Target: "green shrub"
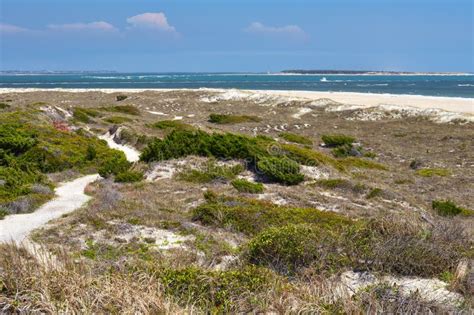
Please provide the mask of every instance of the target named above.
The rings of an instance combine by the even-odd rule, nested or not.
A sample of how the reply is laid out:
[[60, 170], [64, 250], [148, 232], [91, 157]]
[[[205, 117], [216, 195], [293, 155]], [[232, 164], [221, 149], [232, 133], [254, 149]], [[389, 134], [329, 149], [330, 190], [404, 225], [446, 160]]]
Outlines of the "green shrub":
[[241, 115], [237, 115], [215, 114], [211, 114], [209, 117], [209, 122], [219, 124], [232, 124], [250, 122], [260, 122], [261, 118], [255, 116]]
[[109, 157], [109, 158], [102, 162], [101, 166], [99, 167], [98, 172], [102, 177], [106, 178], [112, 175], [117, 175], [125, 172], [129, 170], [131, 164], [126, 158], [125, 154], [120, 151], [115, 151], [115, 153]]
[[240, 192], [246, 193], [250, 193], [254, 194], [263, 193], [264, 189], [264, 187], [262, 183], [254, 183], [244, 179], [236, 179], [231, 182], [232, 186]]
[[292, 274], [301, 268], [310, 266], [318, 271], [327, 270], [336, 270], [344, 266], [349, 265], [350, 259], [348, 254], [341, 250], [347, 243], [343, 238], [343, 231], [313, 224], [290, 224], [282, 227], [271, 227], [258, 234], [248, 243], [247, 250], [247, 259], [252, 263], [272, 268], [281, 273], [288, 274]]
[[226, 181], [234, 178], [245, 169], [240, 163], [234, 166], [221, 166], [217, 165], [214, 161], [210, 161], [206, 163], [202, 169], [186, 169], [177, 175], [178, 179], [191, 182], [198, 183], [208, 183], [217, 180], [222, 180]]
[[116, 101], [122, 101], [128, 98], [128, 97], [127, 95], [123, 95], [121, 94], [122, 95], [117, 95], [116, 97]]
[[101, 107], [100, 109], [105, 111], [122, 113], [125, 114], [138, 116], [140, 115], [140, 111], [137, 107], [130, 105], [119, 105], [121, 106], [117, 106]]
[[460, 207], [450, 200], [433, 200], [432, 203], [432, 207], [439, 215], [444, 216], [454, 216], [462, 213], [464, 209]]
[[104, 121], [109, 123], [116, 124], [122, 124], [126, 122], [130, 122], [133, 120], [131, 119], [126, 117], [118, 116], [112, 116], [104, 119]]
[[266, 269], [250, 266], [242, 269], [223, 271], [208, 271], [193, 267], [178, 270], [174, 269], [166, 269], [159, 272], [159, 278], [166, 294], [175, 298], [181, 305], [189, 305], [190, 302], [201, 309], [211, 313], [225, 313], [234, 312], [238, 310], [242, 303], [251, 304], [250, 309], [255, 308], [259, 301], [254, 296], [269, 289], [278, 290], [274, 275]]
[[136, 171], [129, 170], [118, 173], [115, 177], [115, 182], [129, 183], [134, 182], [138, 182], [142, 180], [144, 176], [143, 172], [137, 171]]
[[353, 156], [358, 156], [362, 155], [362, 148], [360, 147], [355, 147], [351, 145], [346, 144], [346, 145], [337, 146], [336, 148], [332, 149], [332, 153], [334, 157], [339, 158], [343, 158]]
[[383, 190], [379, 188], [372, 188], [369, 192], [366, 197], [366, 199], [370, 199], [381, 196], [383, 194]]
[[0, 125], [0, 150], [16, 155], [22, 154], [30, 149], [35, 146], [38, 142], [34, 133], [26, 128], [23, 128], [20, 124], [14, 123], [12, 124], [4, 124]]
[[329, 135], [324, 135], [322, 136], [322, 140], [326, 146], [331, 147], [336, 147], [346, 145], [350, 145], [350, 147], [354, 141], [355, 143], [355, 138], [346, 135], [340, 134], [331, 134]]
[[0, 104], [0, 110], [6, 109], [10, 107], [10, 105], [2, 102]]
[[305, 145], [311, 145], [313, 144], [312, 140], [304, 136], [292, 133], [286, 132], [282, 132], [284, 133], [280, 133], [279, 136], [280, 137], [288, 141]]
[[190, 130], [194, 129], [194, 127], [190, 125], [177, 120], [164, 120], [151, 124], [152, 129], [153, 128], [169, 131], [176, 130]]
[[446, 176], [450, 175], [450, 171], [448, 169], [436, 168], [427, 168], [423, 169], [420, 169], [415, 172], [415, 174], [416, 174], [423, 177], [444, 176]]
[[344, 171], [345, 169], [343, 165], [337, 160], [330, 156], [318, 151], [290, 144], [281, 144], [282, 154], [299, 163], [303, 165], [314, 166], [321, 165], [327, 165], [331, 166], [340, 171]]
[[270, 157], [266, 158], [263, 158], [257, 162], [258, 169], [264, 174], [274, 181], [289, 185], [294, 185], [299, 183], [304, 180], [304, 175], [300, 173], [300, 166], [294, 161], [288, 158], [284, 157]]
[[91, 121], [90, 117], [96, 117], [100, 116], [100, 113], [97, 111], [92, 109], [82, 108], [74, 108], [73, 111], [73, 115], [74, 119], [80, 122], [87, 123], [89, 123]]
[[85, 123], [89, 123], [91, 120], [89, 116], [79, 108], [75, 108], [73, 111], [73, 116], [75, 120], [81, 122]]
[[377, 154], [375, 152], [369, 151], [367, 151], [363, 153], [363, 156], [369, 158], [371, 158], [372, 159], [377, 157]]
[[302, 208], [279, 206], [273, 204], [269, 202], [252, 199], [242, 198], [233, 198], [213, 195], [207, 198], [207, 202], [193, 210], [193, 219], [202, 222], [203, 224], [229, 228], [236, 231], [251, 235], [259, 232], [266, 228], [273, 226], [280, 226], [292, 223], [315, 223], [332, 226], [350, 224], [351, 220], [341, 215], [331, 212], [326, 212], [311, 208]]

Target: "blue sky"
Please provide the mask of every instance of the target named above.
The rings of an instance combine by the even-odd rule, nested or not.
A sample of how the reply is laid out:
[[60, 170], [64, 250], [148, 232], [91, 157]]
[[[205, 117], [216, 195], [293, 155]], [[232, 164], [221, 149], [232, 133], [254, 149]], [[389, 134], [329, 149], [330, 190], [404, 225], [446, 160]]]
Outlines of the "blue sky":
[[474, 49], [473, 0], [315, 0], [311, 1], [295, 0], [219, 0], [79, 0], [0, 0], [0, 69], [41, 70], [71, 70], [162, 71], [277, 71], [285, 69], [350, 69], [424, 71], [474, 71]]

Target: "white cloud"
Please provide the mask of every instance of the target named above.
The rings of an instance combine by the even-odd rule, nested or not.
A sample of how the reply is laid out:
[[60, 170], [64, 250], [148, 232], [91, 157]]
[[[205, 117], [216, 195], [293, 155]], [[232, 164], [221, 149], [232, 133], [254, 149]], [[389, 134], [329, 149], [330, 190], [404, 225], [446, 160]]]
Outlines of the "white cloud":
[[280, 35], [295, 38], [303, 39], [307, 38], [307, 34], [297, 25], [289, 25], [277, 27], [271, 26], [267, 26], [259, 22], [252, 22], [245, 30], [246, 32], [258, 34], [269, 35]]
[[96, 21], [98, 22], [84, 23], [77, 23], [65, 24], [55, 25], [57, 24], [48, 25], [48, 28], [52, 30], [69, 31], [94, 31], [113, 32], [118, 30], [111, 24], [103, 21]]
[[155, 13], [145, 13], [137, 15], [127, 18], [127, 23], [131, 24], [131, 28], [137, 28], [157, 30], [172, 33], [176, 33], [176, 28], [168, 23], [167, 18], [165, 14], [161, 12]]
[[9, 24], [0, 23], [0, 33], [9, 34], [13, 34], [24, 33], [29, 31], [28, 29], [20, 27], [15, 25]]

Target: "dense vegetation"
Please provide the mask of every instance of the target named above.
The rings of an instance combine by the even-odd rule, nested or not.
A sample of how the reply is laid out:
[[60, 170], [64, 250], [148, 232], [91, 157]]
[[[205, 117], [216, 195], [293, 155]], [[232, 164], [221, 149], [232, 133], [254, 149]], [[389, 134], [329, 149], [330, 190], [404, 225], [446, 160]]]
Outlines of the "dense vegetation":
[[240, 164], [232, 166], [222, 166], [218, 165], [214, 160], [209, 161], [199, 169], [191, 168], [185, 168], [184, 170], [177, 174], [177, 178], [181, 180], [197, 183], [207, 183], [215, 181], [226, 181], [234, 179], [236, 175], [242, 172], [245, 168]]
[[76, 132], [59, 130], [51, 123], [46, 120], [34, 121], [37, 117], [34, 113], [15, 112], [1, 115], [0, 136], [0, 204], [8, 206], [19, 197], [29, 195], [33, 200], [31, 207], [35, 206], [41, 198], [42, 192], [46, 189], [34, 189], [36, 183], [45, 186], [51, 186], [44, 174], [51, 173], [72, 169], [85, 173], [97, 171], [97, 167], [102, 168], [111, 159], [125, 159], [123, 153], [109, 149], [106, 143], [79, 130]]

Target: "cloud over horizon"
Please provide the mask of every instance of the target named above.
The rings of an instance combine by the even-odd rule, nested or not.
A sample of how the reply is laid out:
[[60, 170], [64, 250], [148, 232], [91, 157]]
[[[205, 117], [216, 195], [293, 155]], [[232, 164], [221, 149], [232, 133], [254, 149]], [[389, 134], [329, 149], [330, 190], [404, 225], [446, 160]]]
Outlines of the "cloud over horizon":
[[0, 23], [0, 33], [9, 34], [13, 34], [24, 33], [30, 31], [29, 29], [25, 28], [10, 24], [2, 23]]
[[252, 22], [248, 27], [243, 30], [246, 32], [255, 34], [266, 35], [273, 35], [273, 36], [277, 35], [284, 36], [295, 39], [306, 39], [309, 37], [306, 33], [302, 28], [297, 25], [273, 26], [267, 26], [262, 23], [258, 22]]
[[173, 33], [177, 33], [175, 27], [169, 24], [166, 15], [162, 12], [155, 12], [157, 13], [149, 12], [141, 14], [130, 17], [126, 20], [131, 26], [128, 28], [139, 29], [157, 30], [159, 31]]
[[103, 21], [95, 21], [97, 22], [83, 23], [58, 24], [52, 24], [48, 25], [48, 29], [52, 30], [67, 31], [95, 31], [114, 32], [119, 30], [111, 24]]

